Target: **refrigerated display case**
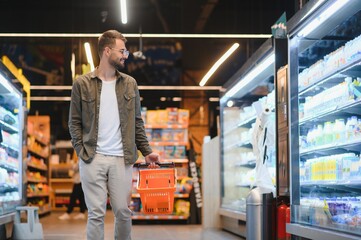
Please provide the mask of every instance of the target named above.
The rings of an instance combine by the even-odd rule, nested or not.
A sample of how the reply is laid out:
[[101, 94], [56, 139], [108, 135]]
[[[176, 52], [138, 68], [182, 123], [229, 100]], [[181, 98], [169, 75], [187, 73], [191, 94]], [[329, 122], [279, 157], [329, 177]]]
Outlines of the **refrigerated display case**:
[[[287, 41], [284, 39], [276, 39], [270, 38], [261, 46], [235, 75], [230, 78], [224, 86], [226, 90], [220, 101], [221, 113], [220, 115], [221, 123], [221, 200], [220, 212], [222, 228], [242, 236], [246, 237], [246, 199], [253, 187], [258, 186], [259, 182], [256, 175], [260, 165], [256, 166], [258, 159], [257, 154], [261, 155], [262, 160], [266, 167], [263, 171], [268, 177], [273, 189], [276, 183], [276, 160], [275, 133], [270, 131], [270, 129], [275, 129], [275, 86], [274, 82], [275, 70], [287, 63]], [[267, 110], [270, 125], [269, 132], [262, 135], [262, 141], [267, 136], [272, 139], [273, 144], [260, 153], [256, 142], [258, 126], [261, 122], [259, 117]], [[279, 47], [280, 51], [276, 51]]]
[[287, 225], [287, 231], [296, 237], [319, 240], [324, 239], [361, 239], [361, 163], [360, 159], [361, 145], [361, 0], [331, 0], [329, 1], [311, 1], [287, 23], [289, 28], [289, 65], [290, 103], [289, 107], [290, 115], [291, 188], [291, 223]]
[[11, 81], [11, 74], [7, 69], [5, 65], [0, 60], [0, 143], [0, 225], [12, 221], [16, 207], [24, 203], [23, 186], [23, 160], [22, 156], [23, 146], [22, 142], [23, 138], [24, 117], [23, 116], [23, 96], [21, 92]]

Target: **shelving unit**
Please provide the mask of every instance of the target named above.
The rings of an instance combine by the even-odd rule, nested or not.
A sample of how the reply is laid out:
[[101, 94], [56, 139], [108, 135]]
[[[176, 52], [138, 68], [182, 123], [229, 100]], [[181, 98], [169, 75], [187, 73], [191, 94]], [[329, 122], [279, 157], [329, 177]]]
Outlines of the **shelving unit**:
[[[291, 223], [287, 227], [288, 232], [298, 237], [318, 240], [323, 239], [359, 239], [361, 235], [360, 219], [361, 183], [361, 131], [361, 87], [359, 83], [361, 75], [361, 56], [360, 52], [361, 34], [361, 28], [353, 28], [361, 24], [361, 3], [356, 0], [349, 1], [328, 1], [323, 3], [313, 12], [307, 12], [314, 6], [315, 2], [311, 2], [290, 21], [290, 59], [289, 70], [291, 90], [290, 146], [292, 148], [291, 161], [292, 166], [291, 179], [292, 184]], [[321, 20], [323, 24], [315, 25], [312, 31], [305, 30], [315, 21]], [[311, 56], [311, 51], [316, 54]]]
[[[50, 166], [50, 185], [52, 190], [51, 195], [51, 206], [52, 210], [57, 211], [66, 211], [70, 200], [70, 194], [72, 193], [73, 185], [73, 180], [72, 176], [73, 168], [73, 162], [77, 161], [77, 157], [70, 141], [65, 141], [56, 141], [55, 146], [55, 151], [51, 157]], [[78, 206], [74, 207], [78, 209]]]
[[[187, 210], [180, 212], [175, 210], [172, 214], [166, 215], [146, 215], [142, 213], [140, 195], [136, 192], [136, 188], [139, 172], [138, 168], [133, 168], [133, 189], [131, 205], [132, 210], [134, 211], [133, 220], [180, 220], [184, 221], [188, 219], [190, 213], [189, 212], [189, 189], [181, 187], [187, 185], [185, 182], [189, 182], [190, 178], [188, 176], [188, 161], [186, 154], [186, 150], [188, 143], [188, 124], [189, 114], [188, 110], [179, 109], [175, 109], [160, 110], [154, 110], [143, 112], [147, 137], [154, 152], [158, 152], [160, 154], [162, 162], [174, 162], [177, 173], [177, 191], [174, 196], [175, 201], [175, 205], [180, 204], [188, 208], [188, 213]], [[137, 163], [144, 162], [144, 157], [141, 156], [137, 162]]]
[[52, 210], [59, 211], [65, 211], [69, 202], [70, 195], [72, 192], [73, 184], [73, 180], [69, 174], [72, 169], [72, 163], [51, 163], [50, 166], [50, 185], [52, 190], [51, 199], [51, 206]]
[[27, 182], [27, 204], [30, 205], [39, 207], [39, 215], [45, 214], [51, 211], [50, 205], [49, 170], [50, 141], [50, 116], [37, 116], [28, 116], [28, 137], [27, 135], [28, 152], [26, 176]]
[[16, 207], [25, 203], [24, 188], [24, 178], [23, 174], [24, 170], [23, 159], [23, 148], [24, 136], [23, 132], [24, 126], [23, 96], [21, 91], [12, 81], [14, 78], [11, 73], [1, 59], [0, 62], [0, 96], [1, 100], [0, 111], [0, 225], [7, 223], [12, 221], [15, 215]]
[[[253, 214], [253, 210], [247, 207], [247, 200], [254, 197], [252, 190], [257, 187], [263, 187], [275, 190], [274, 202], [278, 201], [279, 195], [279, 186], [277, 178], [278, 169], [277, 128], [277, 94], [277, 71], [287, 64], [287, 39], [269, 38], [260, 47], [232, 77], [223, 86], [226, 90], [222, 95], [220, 101], [220, 121], [221, 125], [220, 142], [220, 198], [220, 206], [218, 212], [220, 216], [220, 224], [222, 228], [248, 239], [251, 235], [247, 235], [248, 227], [247, 219], [254, 219], [248, 218], [247, 214]], [[273, 232], [266, 232], [270, 238], [277, 238]], [[271, 222], [277, 222], [275, 217]], [[255, 232], [259, 230], [254, 228]]]

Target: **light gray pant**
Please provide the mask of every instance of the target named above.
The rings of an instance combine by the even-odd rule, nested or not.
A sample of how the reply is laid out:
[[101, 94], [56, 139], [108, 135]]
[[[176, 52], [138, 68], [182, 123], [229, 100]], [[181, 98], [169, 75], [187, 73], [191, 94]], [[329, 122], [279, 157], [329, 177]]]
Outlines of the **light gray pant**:
[[87, 240], [104, 240], [104, 218], [106, 211], [107, 199], [107, 195], [109, 192], [110, 201], [115, 218], [114, 237], [117, 240], [131, 240], [131, 227], [132, 223], [131, 218], [132, 213], [128, 206], [130, 202], [131, 195], [132, 177], [133, 165], [125, 165], [123, 157], [109, 156], [105, 156], [101, 154], [96, 154], [92, 162], [88, 164], [80, 160], [79, 169], [82, 186], [88, 211], [87, 234]]

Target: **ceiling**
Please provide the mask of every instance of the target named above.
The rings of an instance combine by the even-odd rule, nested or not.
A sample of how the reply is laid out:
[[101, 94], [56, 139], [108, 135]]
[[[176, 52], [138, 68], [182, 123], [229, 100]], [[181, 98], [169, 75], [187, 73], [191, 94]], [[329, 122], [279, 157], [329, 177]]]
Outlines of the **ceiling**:
[[[274, 0], [270, 1], [260, 0], [128, 0], [128, 23], [124, 25], [120, 20], [120, 11], [119, 0], [64, 0], [60, 1], [38, 0], [31, 1], [25, 0], [1, 0], [0, 14], [1, 32], [6, 33], [100, 33], [110, 29], [116, 29], [124, 33], [170, 33], [177, 34], [181, 33], [188, 34], [198, 33], [227, 34], [271, 34], [271, 25], [286, 11], [288, 19], [293, 15], [300, 0]], [[201, 39], [178, 39], [182, 45], [182, 71], [197, 71], [204, 74], [221, 55], [236, 41], [242, 45], [209, 81], [208, 85], [223, 85], [229, 78], [266, 39], [231, 39], [203, 38]], [[192, 84], [197, 85], [201, 79], [194, 79]], [[129, 43], [133, 41], [140, 42], [137, 38], [128, 39]], [[143, 39], [145, 45], [148, 39]]]
[[[59, 1], [45, 0], [0, 0], [0, 20], [1, 24], [0, 33], [101, 33], [109, 29], [116, 29], [123, 33], [151, 33], [192, 34], [196, 33], [207, 34], [271, 34], [271, 26], [285, 11], [288, 19], [293, 15], [302, 0], [148, 0], [127, 0], [128, 8], [128, 23], [124, 26], [120, 20], [120, 13], [119, 0], [63, 0]], [[184, 39], [166, 39], [181, 44], [181, 58], [177, 63], [181, 70], [182, 79], [179, 84], [197, 86], [201, 79], [208, 70], [235, 41], [241, 45], [224, 64], [220, 67], [206, 85], [221, 86], [235, 73], [266, 39], [182, 38]], [[68, 102], [57, 102], [33, 101], [29, 114], [52, 115], [52, 135], [57, 139], [68, 139], [67, 123], [68, 111]], [[141, 103], [149, 109], [171, 107], [185, 107], [176, 102], [163, 103], [159, 101], [159, 95], [176, 96], [180, 91], [144, 91], [140, 94], [146, 100]], [[7, 52], [12, 43], [23, 44], [30, 42], [34, 45], [44, 43], [63, 44], [67, 41], [75, 41], [71, 39], [37, 38], [18, 38], [2, 37], [0, 42]], [[195, 93], [191, 91], [187, 96], [198, 103], [208, 100], [208, 96], [219, 96], [219, 91]], [[64, 96], [63, 92], [57, 91], [41, 92], [32, 91], [32, 96], [41, 95], [57, 95]], [[128, 44], [138, 46], [140, 38], [128, 38]], [[142, 38], [143, 46], [150, 42], [165, 40], [163, 39], [152, 39]], [[217, 109], [218, 102], [210, 106]], [[65, 95], [69, 96], [70, 92], [66, 90]], [[92, 38], [93, 43], [96, 44], [96, 38]], [[68, 84], [72, 82], [70, 74]], [[5, 53], [0, 50], [0, 55]], [[139, 78], [135, 77], [139, 82]]]

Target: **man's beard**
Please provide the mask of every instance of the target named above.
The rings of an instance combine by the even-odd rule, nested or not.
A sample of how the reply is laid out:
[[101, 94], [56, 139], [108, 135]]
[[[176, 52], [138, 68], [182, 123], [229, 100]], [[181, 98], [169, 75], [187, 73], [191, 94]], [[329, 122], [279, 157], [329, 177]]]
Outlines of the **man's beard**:
[[125, 67], [125, 65], [118, 61], [117, 61], [110, 59], [109, 61], [110, 65], [112, 65], [115, 69], [119, 71]]

